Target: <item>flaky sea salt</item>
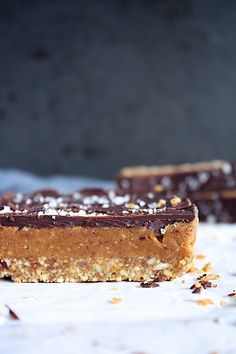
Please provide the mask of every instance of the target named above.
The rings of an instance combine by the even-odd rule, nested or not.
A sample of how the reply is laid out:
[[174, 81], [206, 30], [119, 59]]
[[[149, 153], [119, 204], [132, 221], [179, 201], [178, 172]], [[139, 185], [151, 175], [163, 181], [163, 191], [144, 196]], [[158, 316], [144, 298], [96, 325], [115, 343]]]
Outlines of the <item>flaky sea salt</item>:
[[13, 210], [8, 206], [4, 206], [4, 207], [1, 211], [0, 209], [0, 214], [4, 214], [13, 213]]

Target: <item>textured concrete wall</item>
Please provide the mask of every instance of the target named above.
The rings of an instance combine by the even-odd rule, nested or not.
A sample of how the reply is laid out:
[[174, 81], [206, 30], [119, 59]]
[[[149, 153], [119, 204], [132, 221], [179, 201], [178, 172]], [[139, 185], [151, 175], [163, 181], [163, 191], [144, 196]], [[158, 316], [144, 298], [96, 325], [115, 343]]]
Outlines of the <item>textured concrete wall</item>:
[[207, 0], [119, 1], [24, 1], [6, 0], [0, 3], [0, 167], [19, 167], [43, 174], [56, 173], [79, 174], [94, 176], [110, 177], [124, 164], [142, 164], [171, 163], [216, 158], [235, 158], [236, 108], [236, 1]]

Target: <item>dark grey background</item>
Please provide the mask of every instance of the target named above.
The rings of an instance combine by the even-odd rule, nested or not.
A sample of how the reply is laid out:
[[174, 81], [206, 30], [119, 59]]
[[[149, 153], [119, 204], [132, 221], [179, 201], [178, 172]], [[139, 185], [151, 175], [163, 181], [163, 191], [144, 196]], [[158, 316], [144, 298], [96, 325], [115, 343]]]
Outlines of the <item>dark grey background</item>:
[[236, 135], [236, 1], [209, 0], [117, 1], [103, 1], [21, 1], [0, 1], [0, 167], [16, 167], [42, 174], [62, 173], [106, 177], [111, 178], [122, 165], [175, 163], [216, 158], [235, 159]]

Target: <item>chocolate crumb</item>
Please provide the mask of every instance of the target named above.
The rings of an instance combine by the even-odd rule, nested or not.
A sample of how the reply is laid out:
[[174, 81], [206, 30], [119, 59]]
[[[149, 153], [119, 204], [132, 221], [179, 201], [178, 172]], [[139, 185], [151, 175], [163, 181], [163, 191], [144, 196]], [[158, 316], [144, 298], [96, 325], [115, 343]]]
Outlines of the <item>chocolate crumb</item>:
[[0, 260], [0, 266], [4, 269], [8, 269], [8, 267], [6, 261], [2, 260]]
[[215, 287], [213, 288], [217, 287], [217, 285], [212, 283], [213, 282], [207, 281], [200, 281], [200, 283], [204, 289], [209, 288]]
[[194, 284], [189, 288], [194, 291], [191, 292], [196, 294], [201, 293], [201, 290], [208, 288], [213, 288], [217, 287], [217, 285], [212, 283], [212, 282], [205, 280], [200, 280], [200, 281]]
[[141, 283], [140, 282], [140, 287], [145, 288], [155, 288], [160, 286], [159, 284], [154, 281], [145, 281]]
[[196, 288], [191, 292], [197, 294], [201, 293], [202, 288]]
[[146, 240], [146, 237], [145, 236], [141, 236], [140, 235], [139, 240]]
[[236, 292], [234, 290], [233, 292], [228, 294], [229, 297], [236, 297]]
[[20, 320], [20, 319], [16, 313], [7, 305], [4, 306], [8, 309], [10, 318], [13, 320]]
[[97, 340], [93, 340], [92, 343], [91, 343], [93, 347], [98, 347], [99, 346], [99, 342]]
[[203, 277], [207, 276], [207, 273], [205, 273], [201, 275], [196, 279], [199, 280], [203, 278]]

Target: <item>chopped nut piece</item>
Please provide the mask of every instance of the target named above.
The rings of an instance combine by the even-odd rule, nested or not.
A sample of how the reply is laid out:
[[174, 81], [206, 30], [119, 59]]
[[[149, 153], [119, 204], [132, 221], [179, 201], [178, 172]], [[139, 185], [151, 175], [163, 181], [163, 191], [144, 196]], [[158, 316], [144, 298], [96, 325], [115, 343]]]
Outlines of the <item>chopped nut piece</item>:
[[133, 203], [126, 203], [125, 206], [126, 208], [131, 209], [138, 209], [139, 208], [138, 205], [137, 205]]
[[196, 259], [200, 259], [199, 260], [207, 258], [206, 257], [206, 256], [202, 254], [197, 254], [196, 257]]
[[176, 196], [170, 200], [170, 202], [172, 206], [172, 207], [176, 207], [177, 205], [181, 203], [181, 198], [180, 198], [177, 196]]
[[220, 301], [220, 305], [223, 306], [227, 305], [227, 302], [225, 301]]
[[211, 273], [213, 274], [210, 274], [206, 275], [208, 274], [204, 274], [196, 279], [200, 280], [209, 282], [207, 281], [211, 280], [216, 280], [220, 278], [220, 275], [216, 274], [215, 274]]
[[209, 305], [214, 304], [213, 300], [212, 300], [208, 298], [204, 298], [199, 300], [198, 299], [197, 304], [201, 306], [205, 306]]
[[183, 259], [178, 262], [182, 265], [186, 265], [186, 261], [187, 260]]
[[213, 266], [211, 262], [210, 262], [208, 263], [207, 263], [203, 266], [202, 271], [204, 272], [208, 272], [213, 269]]
[[163, 191], [164, 189], [163, 185], [159, 184], [156, 184], [153, 189], [154, 191], [158, 193]]
[[160, 199], [156, 205], [156, 208], [162, 208], [166, 206], [166, 201], [164, 199]]
[[172, 272], [167, 269], [165, 269], [164, 268], [163, 273], [166, 277], [171, 278], [173, 274], [172, 273]]
[[118, 304], [122, 302], [122, 299], [118, 297], [113, 297], [111, 301], [112, 304]]
[[202, 271], [194, 266], [192, 266], [189, 270], [188, 272], [193, 273], [199, 273]]
[[196, 283], [195, 284], [195, 288], [201, 288], [201, 284], [198, 282]]

